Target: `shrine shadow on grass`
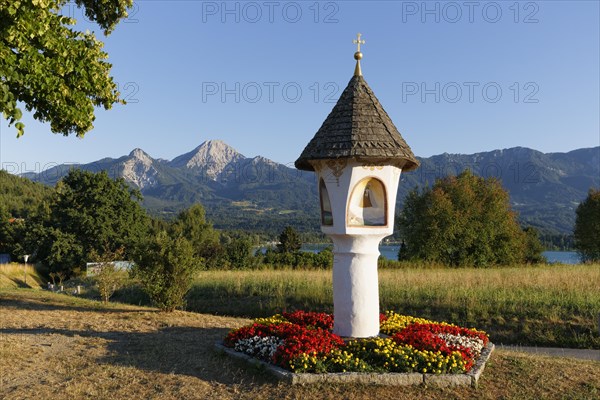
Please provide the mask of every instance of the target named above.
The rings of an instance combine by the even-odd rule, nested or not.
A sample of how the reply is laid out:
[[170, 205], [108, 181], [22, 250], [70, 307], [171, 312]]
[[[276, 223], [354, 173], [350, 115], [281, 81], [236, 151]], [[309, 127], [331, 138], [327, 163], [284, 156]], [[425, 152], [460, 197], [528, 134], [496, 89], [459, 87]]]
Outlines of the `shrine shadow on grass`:
[[98, 361], [115, 365], [128, 366], [144, 370], [161, 372], [161, 373], [193, 376], [208, 382], [214, 381], [224, 384], [241, 384], [250, 386], [275, 381], [273, 377], [256, 367], [249, 368], [247, 364], [237, 360], [233, 360], [217, 350], [215, 344], [222, 341], [230, 330], [226, 328], [166, 327], [155, 332], [145, 333], [125, 333], [117, 340], [112, 341], [108, 347], [109, 355]]
[[[104, 304], [98, 303], [97, 307], [91, 307], [88, 305], [79, 306], [70, 304], [62, 304], [57, 301], [49, 301], [46, 299], [39, 299], [7, 296], [0, 293], [0, 305], [4, 310], [16, 309], [21, 310], [44, 311], [62, 311], [97, 312], [101, 307], [102, 313], [139, 313], [139, 310], [128, 308], [122, 308], [111, 302], [111, 307], [107, 308]], [[158, 310], [143, 310], [146, 312], [158, 312]]]
[[[106, 332], [92, 331], [84, 331], [45, 327], [43, 328], [0, 328], [0, 335], [37, 335], [44, 336], [41, 340], [47, 345], [51, 345], [53, 341], [52, 335], [60, 335], [66, 337], [100, 338], [106, 340], [107, 355], [93, 360], [96, 365], [108, 364], [117, 366], [132, 367], [141, 370], [171, 374], [192, 376], [207, 382], [217, 382], [228, 385], [233, 384], [250, 387], [267, 383], [277, 383], [276, 379], [257, 366], [253, 366], [239, 360], [232, 359], [215, 348], [215, 343], [222, 341], [230, 329], [224, 328], [168, 327], [152, 332], [135, 332], [113, 331]], [[73, 358], [79, 352], [74, 351]], [[69, 357], [69, 350], [64, 351]]]

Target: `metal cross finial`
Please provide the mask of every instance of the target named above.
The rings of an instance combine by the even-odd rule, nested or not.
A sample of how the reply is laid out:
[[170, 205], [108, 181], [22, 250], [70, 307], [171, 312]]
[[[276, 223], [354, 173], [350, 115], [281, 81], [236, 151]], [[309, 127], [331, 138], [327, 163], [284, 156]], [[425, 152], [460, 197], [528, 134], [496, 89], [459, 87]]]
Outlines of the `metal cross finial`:
[[357, 50], [354, 55], [355, 60], [357, 61], [356, 64], [354, 76], [362, 76], [362, 74], [360, 64], [360, 60], [361, 60], [363, 56], [360, 50], [360, 48], [361, 44], [365, 44], [365, 40], [361, 40], [362, 33], [358, 33], [357, 35], [357, 39], [353, 40], [353, 43], [357, 45]]
[[365, 41], [360, 39], [362, 35], [361, 33], [357, 33], [357, 39], [353, 40], [353, 43], [357, 45], [357, 52], [360, 52], [360, 48], [361, 44], [365, 44]]

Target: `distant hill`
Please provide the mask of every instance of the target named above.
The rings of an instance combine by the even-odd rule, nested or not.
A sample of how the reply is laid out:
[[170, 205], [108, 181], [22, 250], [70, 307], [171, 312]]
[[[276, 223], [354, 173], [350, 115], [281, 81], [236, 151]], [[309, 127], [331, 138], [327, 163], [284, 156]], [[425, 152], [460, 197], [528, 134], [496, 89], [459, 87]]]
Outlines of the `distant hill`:
[[144, 197], [144, 206], [153, 214], [169, 217], [198, 201], [206, 207], [208, 217], [217, 228], [259, 230], [275, 232], [287, 224], [296, 226], [303, 230], [318, 230], [317, 199], [317, 190], [313, 174], [292, 169], [260, 156], [248, 158], [218, 139], [203, 143], [195, 149], [170, 161], [153, 158], [140, 149], [135, 149], [128, 155], [116, 159], [106, 158], [88, 164], [74, 165], [59, 165], [38, 174], [29, 173], [22, 175], [32, 180], [53, 186], [73, 168], [95, 171], [105, 170], [113, 177], [122, 177], [134, 187], [139, 188]]
[[522, 224], [535, 226], [545, 232], [568, 234], [572, 233], [575, 217], [575, 210], [578, 205], [587, 195], [589, 187], [600, 187], [600, 147], [580, 149], [565, 153], [543, 153], [527, 148], [518, 147], [509, 149], [478, 153], [469, 155], [453, 154], [444, 154], [421, 159], [421, 167], [414, 172], [403, 175], [399, 191], [399, 198], [403, 199], [408, 190], [415, 186], [431, 184], [436, 178], [451, 174], [456, 174], [468, 167], [478, 175], [486, 177], [494, 176], [501, 180], [504, 188], [509, 192], [512, 205], [519, 213]]
[[[31, 180], [53, 185], [73, 167], [92, 171], [107, 170], [112, 177], [122, 177], [133, 186], [139, 188], [144, 196], [144, 205], [151, 213], [168, 216], [196, 202], [202, 203], [207, 210], [207, 215], [218, 228], [255, 230], [278, 232], [286, 225], [293, 225], [302, 230], [315, 231], [319, 229], [317, 189], [314, 174], [287, 167], [260, 156], [249, 159], [222, 141], [212, 140], [203, 143], [195, 149], [172, 160], [155, 159], [140, 149], [135, 149], [128, 155], [117, 159], [107, 158], [92, 163], [79, 165], [61, 165], [38, 174], [24, 174]], [[419, 158], [422, 167], [413, 172], [402, 175], [398, 196], [398, 207], [410, 189], [430, 185], [438, 178], [470, 168], [476, 174], [487, 177], [492, 176], [499, 178], [510, 194], [513, 206], [519, 212], [522, 224], [535, 226], [548, 233], [570, 234], [574, 223], [574, 209], [586, 197], [589, 187], [600, 187], [600, 147], [575, 150], [567, 153], [545, 153], [526, 148], [519, 147], [467, 155], [446, 153], [426, 158]]]
[[21, 218], [25, 218], [33, 211], [37, 208], [39, 204], [51, 194], [52, 189], [39, 183], [36, 183], [24, 178], [10, 174], [4, 170], [0, 170], [0, 208], [4, 208], [12, 217]]

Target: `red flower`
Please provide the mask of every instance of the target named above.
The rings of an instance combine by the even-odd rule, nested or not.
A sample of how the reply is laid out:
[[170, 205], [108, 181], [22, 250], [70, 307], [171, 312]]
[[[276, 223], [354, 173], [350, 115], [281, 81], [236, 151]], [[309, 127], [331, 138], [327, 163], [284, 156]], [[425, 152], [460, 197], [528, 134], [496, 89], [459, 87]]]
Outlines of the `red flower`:
[[[291, 323], [280, 324], [255, 324], [237, 329], [229, 333], [223, 342], [229, 347], [235, 347], [238, 341], [255, 337], [278, 337], [282, 342], [273, 354], [271, 361], [276, 364], [288, 369], [295, 359], [304, 354], [321, 358], [336, 348], [341, 348], [346, 345], [341, 338], [331, 332], [333, 325], [333, 316], [325, 313], [297, 311], [291, 313], [283, 313], [283, 317]], [[488, 343], [489, 339], [485, 333], [470, 329], [435, 323], [421, 324], [413, 323], [391, 337], [398, 343], [410, 345], [419, 350], [438, 351], [447, 356], [457, 351], [465, 362], [465, 368], [467, 372], [472, 368], [474, 361], [474, 350], [461, 343], [470, 343], [459, 338], [449, 343], [439, 335], [447, 335], [464, 337], [481, 340], [484, 346]], [[384, 314], [380, 314], [380, 323], [386, 322], [388, 316]]]
[[313, 329], [309, 329], [296, 325], [286, 325], [294, 330], [287, 333], [284, 339], [284, 344], [280, 346], [273, 356], [273, 362], [283, 367], [288, 368], [292, 360], [302, 354], [312, 354], [323, 355], [328, 353], [335, 348], [344, 347], [344, 341], [338, 336], [328, 331], [319, 328]]
[[281, 315], [289, 321], [295, 324], [307, 327], [312, 326], [312, 327], [330, 330], [333, 328], [333, 317], [331, 314], [312, 312], [308, 312], [299, 310], [292, 313], [287, 313], [285, 312]]
[[484, 333], [464, 328], [439, 324], [411, 324], [391, 337], [397, 342], [404, 344], [408, 344], [420, 350], [438, 351], [445, 355], [449, 355], [453, 352], [458, 351], [466, 362], [466, 371], [470, 370], [474, 362], [474, 356], [472, 350], [468, 347], [457, 345], [448, 345], [445, 340], [438, 336], [440, 334], [448, 334], [480, 338], [483, 342], [485, 346], [490, 339]]
[[387, 322], [388, 317], [385, 314], [381, 313], [380, 312], [379, 318], [380, 324], [383, 324], [386, 320]]
[[242, 339], [250, 338], [256, 336], [260, 337], [275, 336], [273, 328], [278, 325], [271, 325], [253, 324], [253, 325], [240, 328], [230, 332], [225, 338], [224, 341], [225, 346], [230, 347], [234, 347], [236, 342]]
[[276, 324], [270, 325], [254, 324], [247, 327], [243, 327], [229, 333], [225, 339], [224, 342], [227, 347], [235, 347], [236, 342], [242, 339], [250, 338], [256, 336], [260, 337], [275, 336], [285, 341], [277, 350], [273, 356], [272, 362], [289, 369], [290, 361], [302, 354], [311, 354], [316, 353], [320, 355], [327, 354], [333, 349], [339, 347], [344, 346], [344, 341], [338, 336], [326, 330], [319, 328], [309, 328], [295, 324]]

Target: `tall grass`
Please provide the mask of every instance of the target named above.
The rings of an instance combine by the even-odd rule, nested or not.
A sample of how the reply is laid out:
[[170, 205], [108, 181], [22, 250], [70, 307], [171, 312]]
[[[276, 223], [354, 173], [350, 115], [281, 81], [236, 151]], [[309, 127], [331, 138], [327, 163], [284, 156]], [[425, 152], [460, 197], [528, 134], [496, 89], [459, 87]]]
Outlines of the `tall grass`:
[[0, 288], [5, 289], [22, 287], [35, 288], [41, 288], [45, 283], [42, 275], [44, 271], [40, 271], [32, 264], [26, 264], [11, 263], [7, 264], [0, 264]]
[[[381, 310], [388, 310], [475, 327], [488, 331], [497, 343], [600, 348], [598, 320], [600, 311], [600, 265], [563, 266], [519, 267], [488, 269], [384, 269], [379, 272]], [[303, 309], [332, 312], [332, 284], [330, 271], [290, 271], [205, 271], [200, 273], [188, 298], [188, 309], [196, 311], [248, 317], [266, 316], [286, 310]]]

